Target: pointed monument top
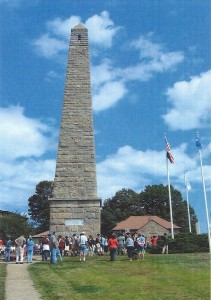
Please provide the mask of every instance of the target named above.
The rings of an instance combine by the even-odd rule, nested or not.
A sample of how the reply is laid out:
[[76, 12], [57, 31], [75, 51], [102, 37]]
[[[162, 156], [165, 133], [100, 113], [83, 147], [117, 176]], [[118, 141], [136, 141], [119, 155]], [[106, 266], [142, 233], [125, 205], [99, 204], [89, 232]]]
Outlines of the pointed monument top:
[[71, 29], [88, 29], [81, 23], [78, 24]]

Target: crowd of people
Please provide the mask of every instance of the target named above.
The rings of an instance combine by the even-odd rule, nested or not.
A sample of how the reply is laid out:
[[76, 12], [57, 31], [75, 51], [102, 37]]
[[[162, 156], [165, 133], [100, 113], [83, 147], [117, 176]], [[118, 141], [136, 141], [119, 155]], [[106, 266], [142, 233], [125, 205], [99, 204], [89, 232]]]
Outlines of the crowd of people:
[[[71, 237], [58, 235], [58, 238], [55, 232], [49, 235], [49, 245], [50, 261], [53, 265], [57, 259], [62, 262], [62, 256], [68, 256], [66, 255], [75, 256], [79, 256], [79, 261], [86, 261], [86, 255], [92, 256], [95, 255], [103, 255], [108, 252], [108, 241], [107, 237], [98, 233], [96, 238], [90, 235], [87, 237], [82, 231], [78, 237], [75, 233]], [[45, 247], [44, 246], [43, 242], [41, 247]]]
[[8, 263], [11, 259], [15, 259], [17, 265], [18, 263], [23, 264], [24, 258], [25, 257], [27, 257], [27, 263], [32, 263], [33, 254], [34, 254], [35, 245], [30, 234], [27, 240], [22, 234], [21, 236], [12, 241], [10, 236], [8, 236], [6, 241], [4, 244], [2, 240], [0, 240], [0, 247], [1, 255], [4, 255], [4, 261]]
[[128, 231], [125, 235], [121, 234], [120, 234], [118, 238], [117, 236], [114, 232], [111, 237], [108, 241], [108, 246], [110, 250], [110, 260], [113, 261], [116, 259], [117, 254], [123, 254], [121, 255], [127, 254], [129, 261], [133, 261], [133, 257], [139, 259], [137, 260], [144, 259], [145, 250], [147, 246], [146, 240], [143, 234], [138, 233], [133, 235], [129, 232]]
[[108, 247], [110, 251], [110, 260], [113, 261], [115, 260], [118, 254], [123, 254], [121, 255], [127, 254], [129, 261], [132, 261], [134, 258], [140, 260], [140, 259], [144, 260], [145, 254], [146, 249], [150, 247], [156, 247], [157, 245], [158, 238], [162, 240], [162, 254], [168, 254], [168, 236], [165, 232], [163, 236], [152, 236], [151, 239], [151, 243], [147, 241], [144, 235], [140, 233], [136, 233], [132, 234], [129, 232], [125, 233], [127, 234], [120, 234], [117, 238], [117, 236], [114, 232], [111, 237], [108, 241]]
[[[11, 258], [15, 258], [16, 264], [23, 264], [25, 256], [28, 263], [32, 263], [34, 253], [42, 256], [42, 261], [46, 261], [49, 260], [51, 264], [55, 264], [58, 261], [62, 261], [62, 256], [79, 256], [79, 261], [86, 261], [86, 256], [103, 255], [110, 253], [110, 261], [115, 261], [117, 255], [127, 255], [130, 262], [135, 258], [144, 260], [146, 248], [150, 246], [154, 247], [156, 246], [158, 237], [156, 236], [151, 237], [151, 245], [146, 239], [144, 235], [140, 233], [131, 234], [130, 232], [119, 234], [118, 236], [114, 233], [108, 238], [99, 233], [95, 238], [89, 234], [88, 238], [83, 231], [78, 237], [75, 233], [71, 237], [58, 235], [54, 232], [45, 236], [39, 245], [34, 243], [31, 234], [27, 239], [22, 235], [13, 241], [9, 237], [4, 245], [0, 239], [0, 247], [4, 254], [4, 258], [5, 262], [9, 262]], [[168, 254], [168, 236], [165, 232], [162, 238], [163, 242], [162, 253]]]

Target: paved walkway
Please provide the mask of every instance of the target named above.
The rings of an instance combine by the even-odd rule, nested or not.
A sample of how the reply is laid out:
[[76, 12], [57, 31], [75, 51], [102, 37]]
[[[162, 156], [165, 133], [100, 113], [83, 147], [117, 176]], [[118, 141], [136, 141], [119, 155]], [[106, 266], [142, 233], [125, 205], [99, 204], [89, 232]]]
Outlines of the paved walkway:
[[7, 264], [6, 289], [6, 300], [15, 300], [19, 299], [24, 300], [42, 300], [41, 296], [35, 288], [31, 279], [29, 273], [27, 269], [28, 268], [28, 264], [27, 263], [21, 264], [15, 264], [15, 262], [11, 262]]

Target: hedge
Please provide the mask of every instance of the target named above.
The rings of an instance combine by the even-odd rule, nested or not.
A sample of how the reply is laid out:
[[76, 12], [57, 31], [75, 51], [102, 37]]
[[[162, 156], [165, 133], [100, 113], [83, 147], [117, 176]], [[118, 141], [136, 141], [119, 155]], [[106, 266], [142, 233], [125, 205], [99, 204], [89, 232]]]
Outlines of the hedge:
[[[176, 234], [174, 239], [169, 238], [169, 253], [186, 253], [205, 252], [209, 252], [208, 234], [202, 234], [198, 235], [194, 233], [179, 233], [177, 234]], [[157, 246], [153, 247], [149, 247], [146, 252], [157, 254], [162, 252], [162, 240], [160, 237], [157, 242]]]

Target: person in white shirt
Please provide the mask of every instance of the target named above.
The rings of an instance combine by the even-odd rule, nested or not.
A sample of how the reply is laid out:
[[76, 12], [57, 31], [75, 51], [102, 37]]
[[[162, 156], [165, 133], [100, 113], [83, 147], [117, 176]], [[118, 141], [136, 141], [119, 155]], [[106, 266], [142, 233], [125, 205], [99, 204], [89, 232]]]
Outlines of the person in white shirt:
[[26, 244], [26, 240], [24, 236], [22, 234], [20, 237], [15, 240], [16, 248], [16, 264], [18, 264], [19, 263], [19, 259], [20, 257], [20, 264], [23, 264], [24, 250], [24, 245]]
[[78, 237], [78, 241], [80, 256], [80, 261], [83, 261], [81, 260], [85, 261], [85, 259], [87, 252], [87, 241], [88, 241], [87, 237], [86, 237], [84, 232], [81, 232], [79, 239]]

